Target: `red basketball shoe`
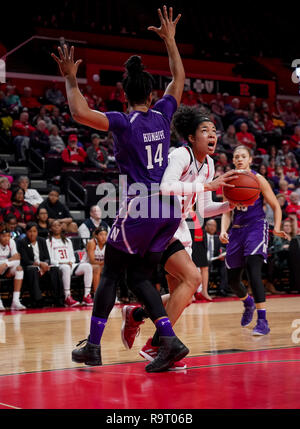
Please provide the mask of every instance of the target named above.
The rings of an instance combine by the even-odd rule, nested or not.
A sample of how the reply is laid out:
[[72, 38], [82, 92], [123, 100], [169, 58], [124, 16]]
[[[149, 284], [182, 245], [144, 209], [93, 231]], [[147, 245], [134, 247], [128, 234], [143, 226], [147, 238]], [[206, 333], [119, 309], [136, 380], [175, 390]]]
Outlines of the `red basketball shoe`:
[[[149, 338], [146, 343], [140, 351], [139, 354], [147, 360], [151, 362], [155, 359], [158, 353], [159, 346], [151, 346], [152, 338]], [[186, 368], [187, 366], [183, 360], [174, 363], [168, 370], [170, 371], [181, 370]]]
[[122, 341], [126, 349], [131, 349], [133, 345], [135, 339], [139, 334], [140, 330], [139, 326], [145, 321], [136, 321], [134, 320], [132, 315], [133, 311], [137, 308], [139, 308], [139, 306], [124, 306], [122, 310], [122, 315], [123, 321], [121, 331], [121, 335]]

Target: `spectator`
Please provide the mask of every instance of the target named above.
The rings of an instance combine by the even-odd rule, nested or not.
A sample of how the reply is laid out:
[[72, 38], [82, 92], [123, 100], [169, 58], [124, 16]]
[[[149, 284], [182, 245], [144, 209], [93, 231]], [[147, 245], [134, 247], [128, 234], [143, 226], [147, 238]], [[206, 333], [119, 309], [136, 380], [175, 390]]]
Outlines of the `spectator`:
[[50, 148], [49, 133], [46, 127], [46, 124], [44, 120], [39, 120], [37, 124], [37, 129], [31, 134], [30, 139], [30, 147], [31, 147], [42, 156], [46, 156], [44, 155], [49, 152]]
[[289, 268], [289, 253], [290, 243], [292, 239], [296, 235], [296, 231], [294, 231], [293, 224], [290, 219], [285, 219], [282, 223], [282, 229], [286, 234], [288, 238], [274, 237], [273, 241], [272, 250], [272, 256], [269, 262], [269, 271], [272, 282], [277, 278], [281, 278], [281, 272]]
[[237, 98], [233, 98], [230, 104], [226, 102], [226, 97], [224, 97], [224, 106], [226, 113], [225, 121], [228, 127], [229, 124], [233, 124], [237, 127], [240, 126], [241, 122], [244, 122], [246, 117], [247, 117], [247, 112], [244, 111], [240, 106], [240, 100]]
[[295, 192], [291, 192], [289, 196], [289, 199], [286, 211], [288, 215], [292, 214], [296, 214], [297, 216], [298, 228], [300, 228], [300, 199], [299, 194]]
[[91, 137], [92, 144], [87, 150], [87, 157], [90, 164], [95, 167], [101, 169], [105, 169], [107, 166], [108, 156], [106, 151], [103, 146], [100, 146], [101, 138], [99, 134], [94, 133]]
[[49, 235], [49, 230], [50, 226], [48, 217], [48, 213], [47, 209], [40, 206], [37, 210], [36, 216], [38, 232], [38, 236], [47, 239]]
[[[11, 310], [25, 310], [26, 308], [20, 301], [20, 293], [23, 281], [23, 277], [24, 275], [23, 270], [20, 264], [20, 255], [18, 254], [15, 241], [11, 238], [10, 231], [7, 230], [5, 225], [3, 222], [0, 226], [0, 278], [14, 278], [13, 295]], [[5, 311], [2, 301], [0, 296], [0, 311]]]
[[13, 142], [16, 147], [16, 158], [18, 162], [26, 161], [26, 150], [28, 150], [29, 146], [30, 135], [35, 129], [29, 122], [29, 113], [25, 111], [20, 114], [19, 120], [14, 120], [12, 127], [12, 137], [14, 138]]
[[65, 164], [65, 165], [70, 166], [80, 166], [84, 164], [87, 155], [84, 149], [78, 146], [78, 140], [77, 135], [73, 134], [71, 134], [68, 139], [68, 146], [63, 150], [62, 154], [62, 158]]
[[293, 164], [297, 164], [296, 158], [293, 152], [291, 152], [289, 147], [289, 143], [287, 140], [283, 140], [282, 143], [281, 149], [278, 150], [276, 158], [276, 164], [278, 164], [284, 166], [285, 164], [285, 159], [286, 155], [288, 155], [292, 157], [292, 160]]
[[91, 86], [89, 85], [87, 85], [84, 90], [83, 93], [83, 95], [87, 102], [89, 107], [90, 108], [94, 110], [95, 110], [96, 107], [97, 97], [94, 93], [93, 95], [93, 90]]
[[35, 219], [36, 208], [30, 204], [25, 201], [25, 192], [22, 188], [18, 187], [13, 190], [12, 195], [12, 205], [4, 210], [3, 214], [4, 218], [7, 214], [13, 214], [16, 216], [18, 224], [23, 230], [25, 230], [26, 224], [31, 221], [34, 221]]
[[300, 126], [296, 126], [294, 129], [294, 133], [291, 137], [289, 141], [289, 148], [292, 150], [298, 149], [299, 148], [300, 140]]
[[[66, 121], [63, 115], [61, 115], [60, 110], [61, 109], [57, 106], [53, 106], [52, 112], [50, 116], [50, 121], [51, 119], [52, 126], [55, 125], [60, 129], [58, 130], [65, 130], [66, 126]], [[50, 130], [53, 128], [51, 127], [48, 129]]]
[[84, 276], [84, 295], [82, 305], [93, 306], [93, 301], [90, 294], [93, 276], [92, 266], [88, 263], [75, 263], [75, 257], [72, 243], [70, 239], [66, 238], [63, 232], [61, 223], [56, 219], [51, 225], [50, 230], [50, 235], [46, 242], [50, 256], [51, 264], [59, 267], [60, 272], [61, 272], [65, 298], [65, 305], [71, 307], [81, 305], [78, 301], [74, 300], [71, 294], [70, 287], [71, 289], [71, 275]]
[[229, 149], [234, 149], [239, 143], [236, 136], [236, 130], [234, 125], [232, 124], [228, 126], [227, 130], [224, 135], [223, 134], [222, 141], [223, 145], [229, 146], [231, 148]]
[[0, 179], [0, 209], [6, 208], [12, 205], [11, 199], [12, 193], [10, 189], [11, 185], [7, 177], [3, 176], [1, 176]]
[[285, 164], [283, 167], [283, 171], [285, 176], [287, 176], [292, 180], [296, 180], [299, 176], [299, 171], [298, 164], [293, 164], [293, 157], [290, 155], [292, 154], [289, 154], [285, 156]]
[[194, 106], [198, 104], [198, 99], [197, 94], [192, 90], [188, 90], [190, 91], [186, 91], [183, 93], [182, 104], [184, 104], [190, 106]]
[[286, 198], [289, 203], [289, 197], [292, 191], [289, 189], [288, 188], [289, 185], [287, 181], [282, 179], [279, 182], [279, 193], [285, 195]]
[[63, 231], [67, 233], [76, 234], [78, 230], [77, 224], [73, 220], [67, 207], [59, 201], [59, 189], [53, 188], [49, 193], [47, 199], [40, 204], [39, 209], [44, 208], [47, 210], [50, 224], [52, 224], [54, 220], [58, 220], [62, 226]]
[[41, 290], [41, 286], [46, 281], [53, 294], [55, 305], [60, 307], [64, 306], [64, 294], [62, 282], [60, 277], [59, 268], [55, 266], [50, 266], [50, 258], [45, 238], [38, 237], [38, 228], [36, 222], [29, 222], [26, 226], [26, 236], [22, 240], [18, 242], [18, 248], [20, 255], [26, 283], [29, 287], [29, 291], [31, 299], [31, 304], [33, 308], [40, 308], [44, 306], [44, 302]]
[[224, 153], [220, 153], [218, 157], [218, 162], [217, 160], [216, 166], [222, 166], [225, 171], [226, 166], [230, 165], [229, 164], [228, 161], [228, 158], [226, 154]]
[[93, 231], [92, 239], [88, 241], [86, 248], [86, 252], [81, 262], [87, 262], [91, 264], [93, 271], [93, 278], [92, 287], [94, 294], [99, 284], [102, 271], [104, 264], [104, 259], [107, 237], [108, 233], [106, 227], [100, 226]]
[[16, 87], [13, 85], [7, 85], [6, 88], [6, 94], [5, 101], [8, 107], [9, 111], [14, 113], [18, 113], [22, 106], [20, 99], [20, 98], [16, 93]]
[[55, 81], [53, 81], [52, 87], [51, 87], [46, 91], [45, 96], [46, 99], [48, 103], [58, 106], [60, 106], [65, 103], [65, 98], [61, 91], [59, 90], [58, 83]]
[[23, 95], [20, 100], [23, 107], [24, 108], [26, 108], [30, 110], [38, 109], [42, 106], [41, 105], [36, 98], [32, 96], [32, 88], [28, 86], [25, 86], [23, 90]]
[[293, 131], [295, 126], [297, 125], [298, 119], [298, 118], [295, 112], [294, 113], [293, 105], [291, 102], [287, 102], [285, 106], [285, 109], [283, 113], [282, 114], [282, 118], [285, 124], [286, 130], [286, 131], [288, 134], [292, 134]]
[[248, 132], [248, 126], [246, 122], [242, 122], [240, 126], [240, 130], [236, 135], [239, 144], [244, 145], [250, 148], [251, 149], [255, 149], [256, 145], [256, 143], [255, 138], [253, 134]]
[[217, 102], [219, 101], [215, 100], [216, 99], [212, 100], [210, 104], [210, 108], [212, 113], [217, 116], [221, 119], [226, 116], [226, 112], [224, 108], [223, 102]]
[[282, 211], [282, 218], [283, 220], [287, 218], [288, 216], [286, 210], [288, 203], [286, 198], [285, 195], [281, 194], [277, 194], [276, 197], [278, 201]]
[[288, 185], [288, 188], [290, 188], [294, 189], [295, 186], [294, 186], [293, 182], [289, 177], [284, 175], [283, 168], [281, 165], [276, 165], [275, 169], [275, 173], [271, 179], [274, 184], [276, 190], [280, 189], [279, 188], [279, 184], [280, 180], [284, 180], [287, 181]]
[[92, 235], [96, 228], [102, 227], [106, 229], [109, 234], [110, 229], [106, 222], [105, 222], [101, 219], [102, 215], [101, 208], [97, 205], [95, 205], [90, 207], [90, 217], [83, 222], [80, 226], [78, 230], [78, 232], [80, 236], [86, 244], [88, 240], [92, 238]]
[[250, 121], [249, 124], [249, 128], [251, 132], [255, 137], [256, 138], [260, 138], [265, 130], [265, 128], [264, 124], [261, 120], [261, 118], [258, 112], [254, 112], [253, 117]]
[[[255, 115], [257, 112], [256, 103], [254, 101], [250, 101], [250, 103], [249, 103], [247, 111], [248, 111], [248, 117], [250, 121], [255, 121]], [[259, 114], [258, 117], [259, 119]]]
[[52, 122], [46, 108], [46, 106], [41, 106], [40, 109], [39, 113], [33, 118], [33, 123], [36, 127], [41, 120], [45, 122], [46, 127], [45, 128], [46, 131], [46, 128], [49, 136], [49, 130], [50, 130], [52, 126]]
[[24, 238], [25, 234], [23, 230], [18, 224], [16, 216], [12, 214], [7, 214], [4, 218], [4, 222], [6, 226], [6, 229], [10, 232], [11, 238], [15, 240], [16, 242], [20, 239]]
[[275, 158], [271, 158], [269, 161], [269, 165], [267, 167], [267, 176], [270, 180], [271, 179], [275, 176], [275, 166], [276, 166], [275, 162]]
[[124, 90], [123, 89], [122, 82], [117, 82], [115, 88], [110, 95], [109, 100], [109, 110], [112, 110], [121, 112], [125, 112], [127, 107], [127, 104]]
[[43, 202], [43, 199], [39, 193], [36, 189], [29, 188], [30, 181], [28, 177], [26, 176], [20, 176], [17, 180], [17, 185], [25, 191], [25, 201], [29, 203], [36, 208]]
[[225, 253], [225, 248], [222, 246], [218, 235], [216, 235], [217, 229], [217, 222], [213, 219], [208, 219], [205, 226], [204, 243], [207, 250], [207, 257], [209, 264], [209, 270], [210, 276], [213, 272], [217, 272], [220, 282], [218, 286], [217, 293], [222, 296], [227, 296], [230, 291], [228, 284], [227, 273], [225, 263], [225, 256], [212, 262], [212, 258], [219, 257], [223, 253]]
[[65, 145], [63, 140], [59, 134], [59, 129], [57, 125], [53, 125], [50, 131], [49, 141], [50, 143], [50, 148], [49, 153], [56, 154], [61, 154], [65, 148]]

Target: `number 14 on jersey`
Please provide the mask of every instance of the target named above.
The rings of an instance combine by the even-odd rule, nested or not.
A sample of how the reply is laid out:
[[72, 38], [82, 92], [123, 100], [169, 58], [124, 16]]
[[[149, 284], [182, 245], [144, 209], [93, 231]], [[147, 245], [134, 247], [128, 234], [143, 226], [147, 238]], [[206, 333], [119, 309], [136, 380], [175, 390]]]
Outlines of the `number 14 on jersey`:
[[163, 144], [161, 143], [158, 144], [153, 160], [152, 146], [151, 145], [147, 145], [146, 144], [145, 149], [147, 152], [147, 169], [153, 169], [154, 167], [153, 163], [157, 164], [158, 162], [159, 166], [160, 167], [161, 167], [163, 162], [162, 147]]

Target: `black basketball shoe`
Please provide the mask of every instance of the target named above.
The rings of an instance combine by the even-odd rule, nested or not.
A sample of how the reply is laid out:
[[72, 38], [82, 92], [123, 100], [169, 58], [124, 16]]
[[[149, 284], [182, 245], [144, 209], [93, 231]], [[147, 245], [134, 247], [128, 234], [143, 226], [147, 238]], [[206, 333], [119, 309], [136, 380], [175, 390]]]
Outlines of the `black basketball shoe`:
[[172, 337], [161, 336], [160, 339], [160, 345], [157, 356], [152, 362], [148, 364], [145, 368], [147, 372], [160, 372], [167, 371], [175, 362], [179, 361], [185, 357], [189, 352], [189, 350], [176, 336]]
[[76, 345], [77, 348], [72, 351], [72, 360], [73, 362], [82, 363], [93, 366], [102, 365], [101, 354], [101, 349], [100, 345], [96, 345], [89, 342], [89, 338], [81, 341]]

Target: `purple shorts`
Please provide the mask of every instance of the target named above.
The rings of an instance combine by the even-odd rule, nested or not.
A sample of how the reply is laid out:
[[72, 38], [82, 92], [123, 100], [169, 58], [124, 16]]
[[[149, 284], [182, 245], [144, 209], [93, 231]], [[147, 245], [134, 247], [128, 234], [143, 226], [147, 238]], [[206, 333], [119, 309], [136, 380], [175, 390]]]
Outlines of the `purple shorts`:
[[[167, 197], [155, 195], [145, 197], [135, 197], [127, 200], [127, 204], [123, 202], [118, 215], [111, 229], [107, 240], [110, 245], [124, 252], [144, 256], [147, 251], [154, 252], [163, 252], [166, 248], [178, 228], [181, 221], [181, 206], [177, 197]], [[142, 216], [138, 217], [136, 215], [137, 206], [140, 210], [142, 204], [144, 208]]]
[[245, 266], [245, 258], [250, 255], [261, 255], [266, 263], [267, 259], [268, 253], [268, 248], [269, 228], [266, 219], [262, 219], [239, 228], [232, 228], [229, 233], [229, 243], [226, 249], [226, 257], [225, 262], [228, 269], [243, 267]]

